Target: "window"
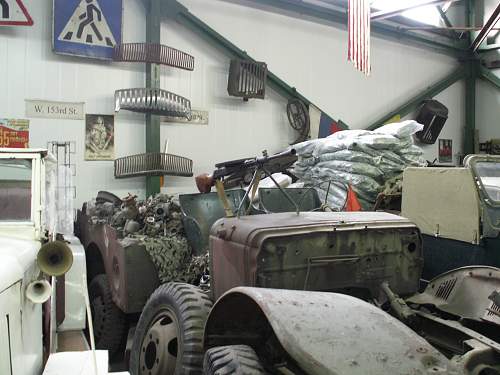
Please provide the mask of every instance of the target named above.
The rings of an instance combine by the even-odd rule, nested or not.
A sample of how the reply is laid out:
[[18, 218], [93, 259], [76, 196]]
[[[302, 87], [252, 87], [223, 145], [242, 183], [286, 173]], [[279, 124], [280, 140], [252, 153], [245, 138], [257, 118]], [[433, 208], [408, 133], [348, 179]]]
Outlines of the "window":
[[478, 161], [475, 165], [475, 170], [477, 175], [480, 179], [486, 193], [491, 200], [495, 202], [500, 202], [500, 163], [489, 162], [483, 161]]
[[31, 220], [31, 199], [32, 161], [23, 159], [0, 159], [0, 221], [27, 221]]
[[[435, 4], [420, 7], [403, 12], [401, 15], [408, 18], [427, 24], [435, 26], [440, 26], [440, 15], [437, 9]], [[375, 0], [371, 3], [371, 7], [373, 10], [388, 11], [400, 9], [408, 7], [422, 3], [422, 0]]]

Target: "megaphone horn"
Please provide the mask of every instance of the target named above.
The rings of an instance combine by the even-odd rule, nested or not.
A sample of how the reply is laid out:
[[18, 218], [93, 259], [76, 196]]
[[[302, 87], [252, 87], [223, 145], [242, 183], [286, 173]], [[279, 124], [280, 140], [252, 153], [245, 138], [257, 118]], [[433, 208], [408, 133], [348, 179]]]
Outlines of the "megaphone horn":
[[47, 301], [51, 295], [52, 288], [50, 284], [47, 280], [35, 280], [28, 284], [26, 291], [26, 297], [32, 302], [36, 304], [43, 303]]
[[40, 249], [37, 256], [37, 262], [41, 271], [46, 274], [52, 276], [61, 276], [67, 272], [71, 268], [73, 261], [73, 255], [71, 250], [65, 242], [59, 241], [52, 241], [54, 242], [49, 242], [43, 245]]

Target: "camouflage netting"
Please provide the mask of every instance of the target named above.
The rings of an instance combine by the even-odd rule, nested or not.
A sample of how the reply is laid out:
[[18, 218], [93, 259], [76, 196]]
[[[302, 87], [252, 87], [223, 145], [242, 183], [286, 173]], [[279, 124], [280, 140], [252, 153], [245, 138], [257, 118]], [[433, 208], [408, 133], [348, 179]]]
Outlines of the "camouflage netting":
[[144, 201], [137, 201], [135, 196], [130, 196], [122, 200], [121, 205], [95, 200], [87, 203], [87, 210], [95, 223], [106, 223], [111, 225], [122, 235], [122, 239], [134, 239], [144, 246], [155, 266], [161, 283], [172, 281], [187, 282], [197, 284], [202, 276], [208, 272], [208, 250], [205, 255], [194, 256], [186, 238], [182, 222], [182, 216], [180, 207], [173, 197], [165, 194], [159, 194]]

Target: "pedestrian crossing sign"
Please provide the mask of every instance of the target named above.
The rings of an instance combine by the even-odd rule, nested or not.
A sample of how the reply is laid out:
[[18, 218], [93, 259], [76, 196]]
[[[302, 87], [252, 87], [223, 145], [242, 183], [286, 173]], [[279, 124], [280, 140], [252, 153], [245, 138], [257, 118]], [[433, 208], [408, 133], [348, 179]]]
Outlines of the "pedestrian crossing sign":
[[113, 55], [113, 50], [116, 45], [121, 43], [122, 29], [122, 0], [53, 0], [54, 14], [53, 37], [53, 46], [55, 53], [72, 55], [100, 59], [112, 59]]

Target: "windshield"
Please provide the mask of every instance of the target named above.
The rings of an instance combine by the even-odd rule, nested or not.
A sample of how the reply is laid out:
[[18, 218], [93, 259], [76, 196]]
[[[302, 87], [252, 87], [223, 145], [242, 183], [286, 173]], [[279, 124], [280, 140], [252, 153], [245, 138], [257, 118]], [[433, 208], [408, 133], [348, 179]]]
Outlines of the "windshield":
[[31, 220], [31, 191], [32, 169], [32, 161], [23, 159], [0, 159], [0, 221], [27, 221]]
[[496, 202], [500, 202], [500, 163], [484, 161], [478, 161], [475, 165], [476, 174], [480, 179], [486, 193], [490, 199]]

